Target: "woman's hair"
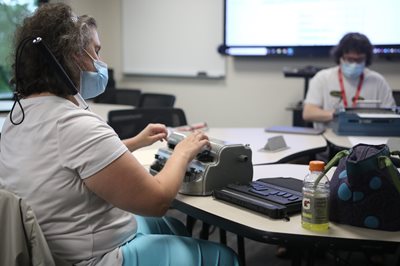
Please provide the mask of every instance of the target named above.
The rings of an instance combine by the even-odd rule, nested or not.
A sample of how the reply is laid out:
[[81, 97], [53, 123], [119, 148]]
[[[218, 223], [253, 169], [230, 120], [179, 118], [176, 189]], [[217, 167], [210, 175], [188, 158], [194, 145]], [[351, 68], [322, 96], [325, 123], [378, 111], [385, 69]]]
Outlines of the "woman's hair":
[[[25, 97], [35, 93], [49, 92], [62, 97], [65, 97], [71, 93], [67, 86], [59, 79], [53, 67], [47, 63], [45, 56], [41, 53], [39, 48], [29, 40], [41, 36], [43, 41], [54, 55], [77, 88], [78, 87], [80, 78], [80, 71], [75, 58], [79, 58], [92, 39], [92, 30], [97, 28], [95, 19], [86, 15], [78, 17], [74, 14], [68, 5], [61, 3], [50, 4], [42, 4], [32, 16], [25, 18], [21, 26], [18, 27], [15, 34], [14, 47], [13, 77], [11, 82], [17, 85], [15, 89], [17, 94], [21, 97]], [[22, 51], [17, 54], [18, 48], [27, 38], [29, 39]]]
[[366, 67], [370, 65], [372, 61], [372, 57], [373, 47], [368, 38], [364, 34], [358, 33], [349, 33], [344, 35], [337, 46], [332, 49], [332, 54], [336, 63], [340, 65], [340, 58], [346, 53], [353, 52], [367, 55], [366, 56], [366, 63], [365, 61]]

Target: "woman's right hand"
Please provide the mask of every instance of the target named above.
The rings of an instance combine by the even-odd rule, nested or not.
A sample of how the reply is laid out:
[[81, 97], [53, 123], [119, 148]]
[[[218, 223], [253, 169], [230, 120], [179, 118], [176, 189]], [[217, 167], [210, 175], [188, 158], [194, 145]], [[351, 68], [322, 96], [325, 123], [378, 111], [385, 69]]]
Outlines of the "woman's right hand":
[[207, 136], [203, 132], [199, 131], [196, 131], [186, 137], [182, 140], [175, 146], [174, 151], [173, 153], [178, 154], [182, 156], [186, 159], [188, 163], [193, 160], [198, 153], [202, 150], [202, 148], [210, 146], [209, 140]]
[[117, 207], [130, 212], [147, 216], [161, 216], [165, 214], [180, 188], [189, 162], [206, 146], [210, 146], [208, 138], [203, 132], [194, 132], [179, 142], [176, 146], [171, 156], [167, 161], [162, 170], [153, 176], [140, 164], [130, 152], [126, 152], [103, 169], [92, 176], [85, 179], [86, 186], [100, 197]]

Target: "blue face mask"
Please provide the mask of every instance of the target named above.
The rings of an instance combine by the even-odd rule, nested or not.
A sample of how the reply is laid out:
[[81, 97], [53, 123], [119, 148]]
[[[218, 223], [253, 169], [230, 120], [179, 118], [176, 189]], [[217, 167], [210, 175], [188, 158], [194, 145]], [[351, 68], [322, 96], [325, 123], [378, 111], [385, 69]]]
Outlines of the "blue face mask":
[[94, 65], [97, 71], [98, 72], [84, 71], [81, 72], [80, 89], [80, 93], [83, 99], [89, 99], [94, 98], [104, 92], [108, 81], [108, 69], [105, 63], [98, 60], [93, 60]]
[[358, 78], [363, 72], [365, 68], [365, 62], [361, 63], [350, 63], [343, 60], [341, 60], [341, 66], [340, 64], [341, 70], [342, 72], [345, 77], [352, 79]]

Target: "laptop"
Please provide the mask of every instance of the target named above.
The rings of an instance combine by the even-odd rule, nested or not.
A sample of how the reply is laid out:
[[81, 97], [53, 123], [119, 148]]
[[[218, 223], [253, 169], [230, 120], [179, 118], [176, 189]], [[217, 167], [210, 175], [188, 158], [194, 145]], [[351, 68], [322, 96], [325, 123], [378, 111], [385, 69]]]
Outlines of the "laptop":
[[289, 177], [276, 177], [272, 178], [262, 178], [244, 185], [236, 184], [230, 184], [220, 189], [214, 190], [213, 195], [215, 199], [227, 202], [261, 213], [275, 219], [288, 218], [290, 214], [300, 213], [302, 205], [302, 190], [303, 182], [304, 181]]
[[324, 129], [317, 129], [308, 127], [288, 126], [273, 126], [265, 129], [266, 132], [279, 133], [287, 133], [298, 134], [315, 135], [319, 135], [323, 133], [324, 131]]

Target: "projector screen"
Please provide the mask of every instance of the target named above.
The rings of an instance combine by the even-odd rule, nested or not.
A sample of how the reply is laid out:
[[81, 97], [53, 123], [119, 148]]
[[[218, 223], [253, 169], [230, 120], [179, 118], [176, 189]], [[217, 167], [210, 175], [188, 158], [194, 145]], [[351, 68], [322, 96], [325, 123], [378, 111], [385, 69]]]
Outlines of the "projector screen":
[[224, 54], [239, 56], [327, 56], [332, 47], [337, 44], [344, 34], [351, 32], [359, 32], [365, 34], [374, 46], [374, 53], [381, 54], [400, 54], [400, 31], [399, 26], [400, 4], [399, 0], [308, 0], [225, 0], [225, 9], [224, 44], [220, 47], [219, 51]]

